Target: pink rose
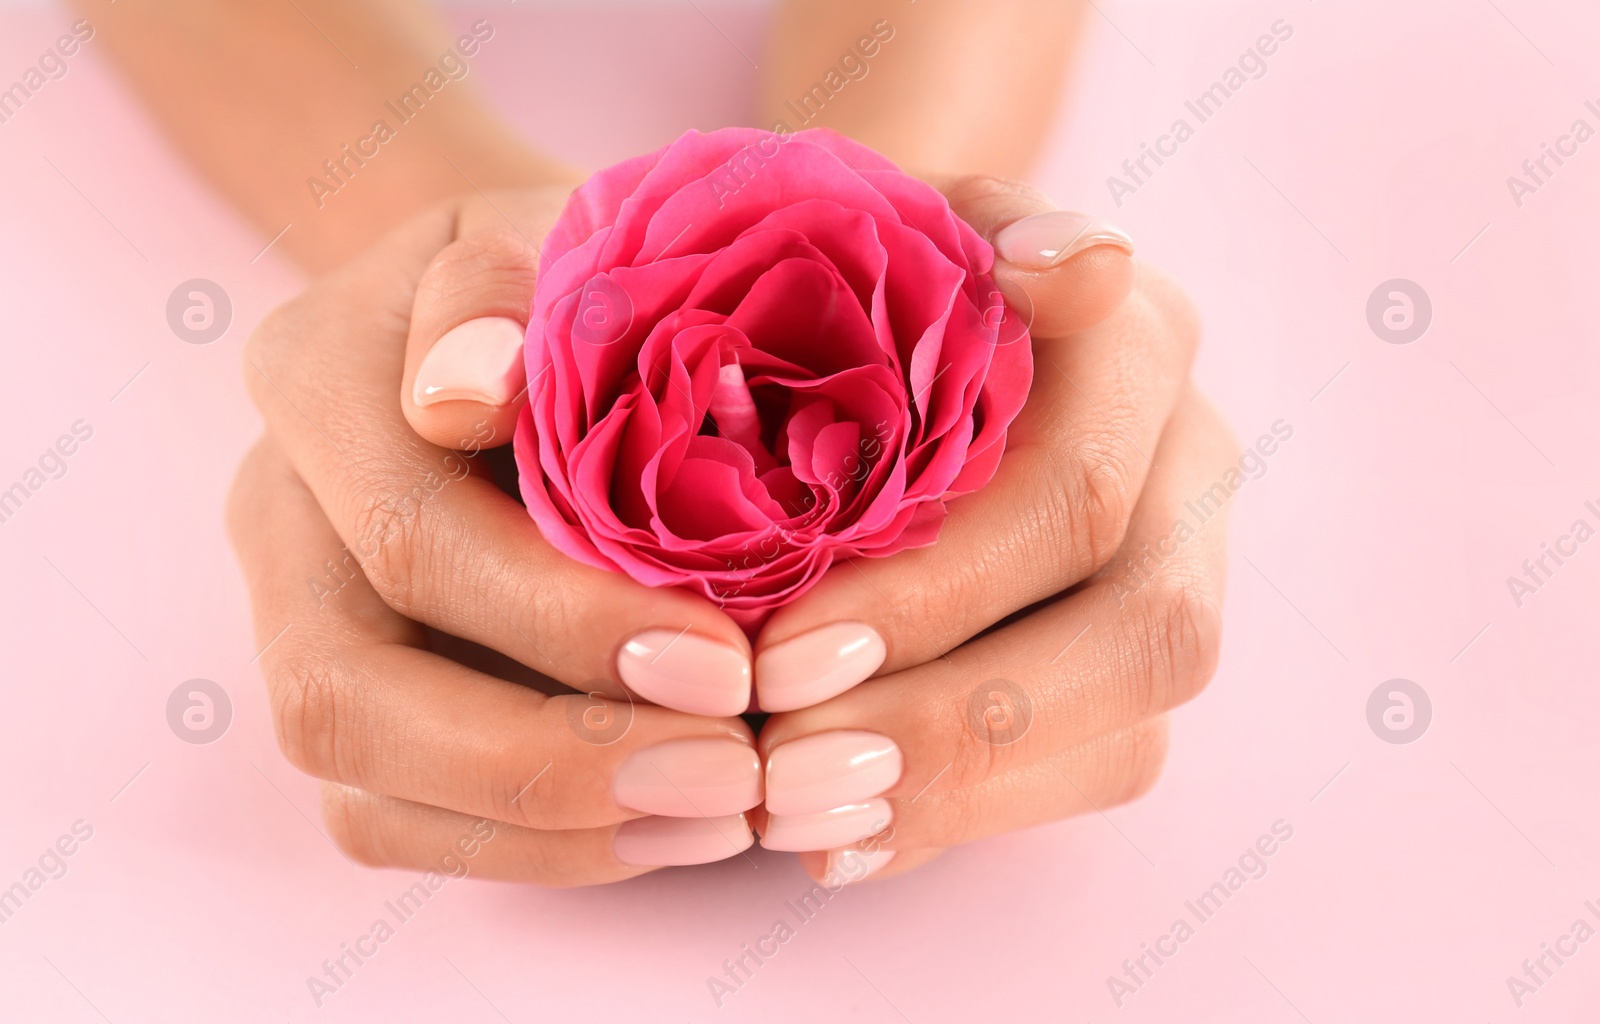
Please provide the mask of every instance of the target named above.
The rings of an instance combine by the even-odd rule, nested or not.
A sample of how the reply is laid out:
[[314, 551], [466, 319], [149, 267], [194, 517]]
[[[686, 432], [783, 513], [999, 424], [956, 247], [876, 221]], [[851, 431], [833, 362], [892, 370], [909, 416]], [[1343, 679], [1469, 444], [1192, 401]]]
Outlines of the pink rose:
[[653, 586], [688, 586], [723, 606], [752, 636], [775, 608], [800, 596], [839, 558], [886, 555], [934, 542], [951, 498], [983, 486], [996, 471], [1009, 425], [1024, 404], [1033, 371], [1027, 328], [1005, 305], [992, 279], [993, 251], [932, 189], [859, 144], [820, 128], [786, 136], [744, 128], [690, 133], [660, 151], [604, 169], [575, 191], [544, 245], [525, 349], [530, 396], [514, 439], [523, 499], [546, 539], [571, 557]]

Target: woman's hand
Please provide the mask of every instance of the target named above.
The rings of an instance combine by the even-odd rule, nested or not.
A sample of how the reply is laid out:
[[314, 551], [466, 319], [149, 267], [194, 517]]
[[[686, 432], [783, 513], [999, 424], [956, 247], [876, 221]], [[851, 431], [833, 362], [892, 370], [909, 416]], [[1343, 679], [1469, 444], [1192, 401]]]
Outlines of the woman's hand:
[[[1086, 264], [1077, 281], [1060, 269], [1028, 273], [1022, 264], [1061, 245], [1037, 196], [982, 178], [948, 188], [957, 210], [995, 243], [1003, 259], [996, 275], [1015, 307], [1031, 310], [1036, 379], [994, 481], [954, 503], [937, 544], [879, 560], [859, 559], [835, 568], [811, 592], [773, 616], [756, 641], [756, 684], [763, 706], [787, 711], [766, 722], [758, 741], [767, 770], [765, 815], [756, 825], [767, 848], [800, 851], [814, 877], [906, 871], [948, 846], [1124, 802], [1146, 791], [1160, 772], [1167, 740], [1163, 713], [1196, 695], [1215, 670], [1225, 567], [1225, 508], [1198, 522], [1186, 503], [1202, 499], [1238, 455], [1226, 427], [1188, 382], [1199, 327], [1186, 297], [1157, 273], [1140, 265], [1125, 298], [1092, 270], [1094, 258], [1127, 263], [1111, 248], [1095, 248], [1063, 265]], [[1108, 316], [1105, 304], [1073, 305], [1085, 292], [1122, 298]]]
[[[433, 867], [480, 818], [502, 823], [472, 861], [479, 875], [556, 885], [592, 884], [633, 876], [657, 866], [715, 861], [742, 852], [753, 841], [744, 813], [762, 799], [760, 765], [743, 712], [750, 694], [750, 647], [740, 629], [707, 601], [684, 592], [656, 590], [570, 560], [545, 543], [522, 507], [497, 487], [480, 451], [506, 442], [521, 395], [490, 405], [455, 398], [407, 409], [443, 447], [417, 436], [396, 397], [413, 394], [424, 347], [470, 314], [525, 317], [532, 276], [516, 275], [522, 297], [504, 306], [470, 288], [441, 287], [450, 267], [481, 285], [501, 280], [471, 257], [491, 223], [495, 258], [525, 270], [565, 195], [559, 189], [452, 203], [411, 221], [368, 254], [272, 314], [249, 340], [245, 372], [268, 431], [242, 467], [230, 501], [230, 525], [250, 589], [280, 746], [292, 764], [324, 781], [324, 816], [339, 847], [362, 863]], [[424, 625], [481, 644], [578, 691], [552, 697], [431, 652]], [[631, 702], [620, 682], [639, 695], [697, 713]]]

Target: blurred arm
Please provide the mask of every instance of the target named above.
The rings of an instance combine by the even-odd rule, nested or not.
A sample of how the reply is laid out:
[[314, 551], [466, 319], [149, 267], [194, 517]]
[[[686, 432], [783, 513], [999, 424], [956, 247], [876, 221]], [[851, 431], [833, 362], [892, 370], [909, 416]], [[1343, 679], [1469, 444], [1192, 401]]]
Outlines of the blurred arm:
[[464, 34], [452, 34], [433, 18], [423, 0], [175, 0], [111, 4], [74, 0], [142, 101], [192, 163], [269, 237], [292, 223], [277, 246], [313, 272], [341, 264], [406, 216], [452, 194], [573, 178], [573, 172], [527, 147], [482, 101], [472, 83], [471, 67], [498, 44], [492, 15]]
[[765, 63], [761, 127], [770, 128], [783, 121], [791, 130], [825, 125], [863, 142], [915, 173], [979, 173], [1024, 177], [1050, 124], [1085, 6], [1082, 0], [928, 0], [894, 5], [892, 12], [851, 0], [782, 0]]

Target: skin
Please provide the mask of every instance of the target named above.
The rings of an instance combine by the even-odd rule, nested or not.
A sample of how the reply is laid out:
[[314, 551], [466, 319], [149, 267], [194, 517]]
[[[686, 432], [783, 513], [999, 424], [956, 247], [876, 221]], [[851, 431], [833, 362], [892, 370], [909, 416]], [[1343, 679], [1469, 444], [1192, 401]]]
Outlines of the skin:
[[[410, 0], [167, 0], [161, 3], [106, 4], [95, 0], [75, 0], [74, 6], [96, 26], [96, 37], [179, 151], [269, 239], [292, 223], [275, 247], [315, 274], [349, 262], [399, 222], [455, 195], [558, 181], [575, 184], [583, 175], [558, 160], [536, 152], [483, 102], [471, 74], [450, 83], [368, 163], [357, 170], [352, 185], [317, 206], [305, 181], [369, 130], [379, 116], [398, 124], [384, 103], [402, 95], [456, 40], [428, 4]], [[491, 52], [499, 39], [483, 44]]]
[[[299, 8], [253, 0], [174, 0], [158, 17], [136, 4], [95, 11], [96, 26], [158, 119], [224, 193], [269, 233], [294, 220], [283, 249], [320, 278], [263, 322], [247, 344], [245, 376], [267, 430], [240, 470], [228, 511], [262, 642], [278, 637], [262, 658], [280, 744], [291, 763], [321, 780], [330, 835], [352, 859], [381, 866], [430, 867], [478, 817], [502, 823], [472, 869], [482, 875], [550, 885], [600, 884], [651, 870], [618, 862], [610, 845], [618, 824], [640, 816], [611, 799], [610, 780], [626, 756], [668, 739], [711, 736], [768, 752], [785, 741], [841, 727], [881, 732], [900, 744], [906, 767], [888, 796], [894, 824], [870, 842], [899, 854], [873, 880], [908, 871], [952, 845], [1117, 804], [1149, 789], [1166, 752], [1165, 712], [1196, 694], [1215, 668], [1225, 559], [1220, 515], [1129, 592], [1130, 568], [1238, 454], [1224, 424], [1187, 381], [1199, 327], [1183, 293], [1156, 271], [1102, 245], [1043, 272], [999, 261], [997, 283], [1031, 322], [1038, 374], [998, 475], [987, 488], [956, 501], [937, 546], [840, 566], [767, 624], [755, 652], [828, 621], [867, 621], [888, 640], [889, 658], [875, 678], [823, 704], [771, 717], [758, 738], [743, 723], [628, 702], [613, 678], [615, 651], [643, 628], [685, 628], [749, 651], [744, 635], [711, 603], [680, 590], [653, 590], [560, 556], [493, 480], [491, 447], [507, 442], [519, 408], [455, 401], [418, 409], [409, 398], [417, 364], [440, 335], [466, 320], [495, 314], [526, 320], [537, 250], [577, 175], [512, 138], [462, 80], [441, 94], [452, 116], [420, 117], [317, 216], [310, 216], [303, 179], [448, 45], [420, 6], [299, 1]], [[1032, 189], [990, 176], [1022, 173], [1044, 129], [1081, 12], [1077, 4], [919, 4], [896, 17], [894, 38], [818, 119], [921, 171], [983, 236], [1053, 207]], [[771, 120], [864, 31], [857, 6], [836, 0], [784, 5], [764, 68], [765, 119]], [[1015, 744], [989, 745], [966, 725], [966, 699], [976, 683], [1000, 677], [1021, 685], [1033, 701], [1033, 724]], [[578, 696], [563, 688], [607, 693], [632, 724], [614, 744], [586, 743], [571, 724]], [[491, 672], [443, 654], [442, 632], [510, 658]], [[506, 681], [517, 663], [537, 671], [532, 686]], [[820, 878], [826, 852], [800, 855]], [[320, 34], [342, 41], [359, 73]], [[341, 584], [319, 594], [333, 564]]]
[[893, 33], [866, 62], [869, 70], [850, 80], [807, 127], [826, 125], [928, 175], [984, 174], [1018, 179], [1028, 172], [1039, 141], [1051, 124], [1065, 71], [1089, 6], [1069, 0], [1007, 0], [999, 3], [934, 0], [898, 7], [888, 19], [858, 3], [798, 1], [779, 4], [763, 69], [761, 127], [771, 128], [780, 120], [800, 129], [789, 103], [801, 96], [851, 48], [863, 53], [858, 41], [878, 25]]

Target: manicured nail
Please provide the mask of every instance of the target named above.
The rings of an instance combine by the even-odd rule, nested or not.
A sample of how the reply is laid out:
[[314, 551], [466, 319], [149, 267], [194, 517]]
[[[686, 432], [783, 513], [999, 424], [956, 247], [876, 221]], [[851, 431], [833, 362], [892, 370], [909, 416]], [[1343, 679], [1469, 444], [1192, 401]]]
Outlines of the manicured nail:
[[651, 702], [680, 711], [714, 717], [726, 717], [741, 714], [749, 708], [752, 670], [747, 655], [734, 647], [684, 631], [648, 630], [629, 639], [618, 654], [617, 670], [622, 681], [638, 695]]
[[894, 858], [896, 851], [880, 848], [870, 852], [850, 848], [830, 851], [827, 858], [823, 881], [827, 881], [830, 876], [840, 879], [846, 884], [863, 880], [878, 871]]
[[781, 815], [809, 814], [878, 796], [899, 781], [903, 767], [902, 753], [893, 740], [873, 732], [841, 730], [826, 732], [787, 742], [775, 748], [768, 757], [766, 777], [766, 807], [770, 813]]
[[637, 866], [665, 867], [710, 863], [737, 855], [750, 847], [755, 839], [743, 814], [707, 818], [649, 817], [630, 820], [619, 826], [614, 838], [614, 854], [620, 862]]
[[756, 658], [757, 691], [761, 710], [771, 712], [795, 710], [816, 704], [847, 690], [868, 678], [883, 664], [887, 651], [885, 641], [872, 627], [857, 622], [841, 622], [818, 628], [763, 651]]
[[1096, 246], [1112, 245], [1122, 249], [1130, 256], [1135, 252], [1132, 239], [1123, 231], [1095, 217], [1073, 211], [1054, 211], [1021, 218], [1001, 229], [994, 238], [994, 247], [1001, 257], [1019, 266], [1042, 270], [1057, 266], [1079, 253]]
[[471, 400], [497, 407], [509, 403], [522, 391], [525, 380], [523, 353], [525, 327], [515, 320], [501, 317], [487, 317], [465, 321], [442, 336], [426, 354], [418, 368], [413, 390], [415, 405], [424, 406], [451, 400]]
[[873, 799], [861, 803], [845, 805], [821, 812], [796, 815], [769, 815], [767, 828], [761, 838], [761, 845], [768, 850], [798, 852], [831, 849], [848, 845], [878, 833], [888, 826], [892, 819], [892, 811], [886, 799]]
[[613, 795], [618, 805], [649, 814], [677, 817], [712, 817], [736, 814], [758, 805], [763, 797], [760, 757], [751, 746], [729, 738], [690, 738], [661, 743], [636, 752], [621, 765], [613, 781]]

